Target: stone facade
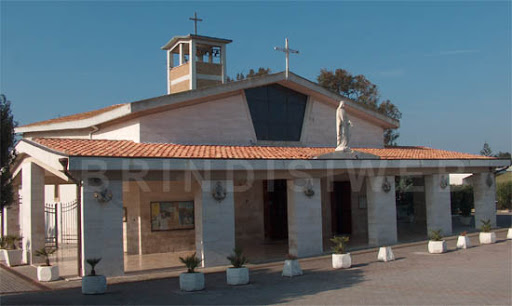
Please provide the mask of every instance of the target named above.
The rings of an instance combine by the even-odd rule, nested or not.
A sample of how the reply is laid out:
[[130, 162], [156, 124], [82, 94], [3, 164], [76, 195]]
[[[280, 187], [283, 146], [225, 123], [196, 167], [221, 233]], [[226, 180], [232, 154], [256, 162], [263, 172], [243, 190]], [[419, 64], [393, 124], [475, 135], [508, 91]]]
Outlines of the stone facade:
[[[321, 188], [320, 179], [299, 179], [295, 180], [288, 180], [287, 184], [288, 194], [287, 192], [288, 206], [288, 240], [289, 252], [291, 255], [303, 257], [317, 255], [323, 253], [322, 226], [322, 215]], [[306, 189], [311, 189], [312, 195], [306, 195]]]
[[[129, 140], [137, 142], [149, 142], [191, 144], [250, 145], [258, 142], [247, 103], [242, 92], [228, 97], [213, 99], [206, 102], [182, 106], [168, 110], [131, 119], [125, 121], [98, 126], [95, 130], [88, 129], [82, 130], [54, 131], [27, 133], [28, 137], [74, 138], [91, 139]], [[310, 98], [306, 110], [300, 144], [307, 146], [336, 146], [335, 114], [337, 106]], [[351, 130], [351, 147], [368, 147], [383, 148], [383, 129], [377, 125], [360, 118], [349, 112], [348, 115], [354, 126]], [[207, 82], [203, 85], [213, 86], [220, 81], [198, 79], [197, 82]], [[172, 86], [176, 88], [181, 86], [188, 89], [189, 81], [185, 80]], [[286, 146], [290, 144], [283, 142], [277, 144]]]
[[475, 226], [479, 229], [482, 220], [490, 220], [493, 227], [496, 227], [496, 183], [494, 174], [483, 172], [485, 173], [478, 173], [473, 175], [471, 179], [473, 185], [474, 191], [475, 220]]
[[[337, 105], [333, 105], [314, 99], [309, 99], [310, 107], [309, 112], [306, 112], [304, 135], [302, 137], [302, 142], [308, 145], [325, 146], [336, 146], [336, 109]], [[348, 113], [349, 120], [352, 122], [350, 146], [355, 147], [374, 147], [378, 148], [383, 147], [383, 129], [380, 127], [362, 119], [352, 114]]]
[[[124, 275], [124, 267], [123, 254], [123, 228], [122, 224], [123, 212], [123, 200], [122, 183], [120, 180], [110, 179], [106, 181], [95, 182], [93, 179], [85, 178], [82, 188], [81, 222], [83, 235], [82, 240], [82, 265], [83, 275], [89, 274], [91, 267], [85, 260], [92, 258], [102, 258], [95, 270], [100, 274], [110, 276]], [[103, 202], [95, 197], [95, 193], [106, 191], [111, 194], [111, 199]]]
[[[228, 264], [227, 256], [231, 254], [235, 246], [235, 210], [232, 181], [201, 181], [201, 188], [198, 188], [195, 195], [195, 215], [196, 251], [197, 255], [202, 261], [202, 266], [207, 267]], [[218, 182], [224, 189], [225, 194], [223, 199], [215, 199], [212, 195], [212, 191]]]
[[452, 231], [452, 224], [450, 200], [450, 189], [448, 175], [442, 174], [438, 174], [436, 175], [431, 175], [425, 176], [425, 199], [426, 209], [427, 229], [429, 233], [433, 230], [442, 230], [443, 235], [451, 235]]
[[384, 246], [394, 244], [398, 241], [397, 234], [396, 204], [395, 195], [395, 180], [394, 176], [376, 176], [372, 177], [368, 177], [366, 181], [366, 185], [368, 220], [368, 241], [371, 246]]

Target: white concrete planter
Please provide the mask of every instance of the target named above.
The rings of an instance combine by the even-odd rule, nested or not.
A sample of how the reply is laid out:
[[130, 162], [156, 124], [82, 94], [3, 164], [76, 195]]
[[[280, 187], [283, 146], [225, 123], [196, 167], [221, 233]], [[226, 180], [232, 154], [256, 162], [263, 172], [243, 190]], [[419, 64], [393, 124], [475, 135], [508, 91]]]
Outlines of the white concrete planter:
[[6, 262], [8, 266], [12, 267], [13, 266], [17, 266], [22, 264], [22, 257], [23, 251], [22, 249], [18, 249], [10, 250], [4, 249], [3, 251], [3, 255]]
[[97, 294], [103, 294], [105, 293], [107, 288], [107, 284], [106, 277], [102, 275], [97, 275], [93, 276], [84, 276], [82, 279], [82, 294], [90, 295]]
[[512, 239], [512, 228], [509, 228], [507, 234], [507, 239]]
[[350, 268], [351, 266], [351, 257], [350, 253], [345, 253], [347, 254], [332, 254], [332, 266], [334, 269], [338, 269], [342, 268], [343, 269]]
[[59, 277], [59, 271], [58, 266], [38, 266], [37, 269], [37, 275], [38, 281], [43, 282], [48, 282], [57, 280]]
[[457, 244], [457, 248], [463, 249], [467, 249], [467, 248], [471, 247], [471, 243], [470, 242], [469, 237], [465, 236], [458, 236]]
[[244, 285], [249, 283], [249, 269], [244, 267], [242, 268], [229, 268], [226, 270], [227, 282], [228, 285]]
[[303, 274], [299, 263], [297, 259], [292, 259], [294, 260], [285, 260], [283, 268], [282, 276], [289, 277], [298, 276]]
[[493, 232], [481, 232], [479, 236], [480, 245], [481, 244], [492, 244], [496, 242], [496, 234]]
[[204, 274], [200, 272], [197, 272], [193, 273], [184, 273], [180, 274], [179, 278], [180, 288], [183, 291], [196, 291], [203, 290], [205, 287], [205, 281]]
[[428, 244], [428, 252], [432, 254], [439, 254], [444, 253], [448, 250], [447, 249], [446, 241], [442, 240], [443, 241], [436, 241], [430, 240]]
[[461, 224], [469, 226], [471, 223], [472, 217], [470, 216], [459, 216], [459, 220]]
[[380, 247], [379, 250], [378, 257], [378, 261], [386, 262], [395, 260], [395, 258], [392, 250], [391, 247]]

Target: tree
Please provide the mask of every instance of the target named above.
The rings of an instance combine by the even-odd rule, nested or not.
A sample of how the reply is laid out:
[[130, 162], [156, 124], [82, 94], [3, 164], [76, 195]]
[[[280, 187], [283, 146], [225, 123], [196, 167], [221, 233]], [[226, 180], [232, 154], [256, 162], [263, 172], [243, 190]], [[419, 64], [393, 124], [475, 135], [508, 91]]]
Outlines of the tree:
[[481, 151], [480, 150], [480, 155], [487, 156], [492, 156], [492, 152], [491, 148], [487, 142], [485, 142]]
[[257, 77], [270, 74], [271, 73], [271, 69], [270, 68], [266, 68], [260, 67], [256, 72], [254, 69], [250, 69], [248, 74], [246, 75], [245, 75], [242, 73], [237, 73], [235, 78], [234, 79], [229, 77], [228, 75], [227, 80], [227, 82], [241, 81], [242, 80], [254, 77]]
[[[371, 82], [363, 75], [358, 75], [354, 76], [346, 70], [342, 69], [337, 69], [333, 71], [322, 69], [317, 78], [318, 83], [323, 87], [338, 94], [345, 96], [356, 102], [364, 105], [384, 115], [396, 120], [401, 120], [402, 114], [399, 110], [390, 100], [380, 101], [380, 95], [377, 86]], [[391, 146], [397, 146], [396, 140], [399, 138], [399, 133], [392, 129], [387, 129], [384, 133], [384, 144]]]
[[15, 142], [15, 138], [14, 129], [17, 125], [13, 118], [11, 110], [11, 102], [7, 99], [5, 95], [1, 94], [0, 97], [0, 113], [1, 135], [0, 143], [1, 145], [0, 149], [1, 153], [0, 168], [1, 181], [0, 206], [0, 210], [12, 204], [13, 200], [13, 195], [12, 178], [10, 168], [15, 158], [14, 146]]
[[499, 158], [503, 158], [512, 159], [511, 153], [509, 152], [503, 152], [499, 151], [498, 153], [494, 155], [495, 157]]

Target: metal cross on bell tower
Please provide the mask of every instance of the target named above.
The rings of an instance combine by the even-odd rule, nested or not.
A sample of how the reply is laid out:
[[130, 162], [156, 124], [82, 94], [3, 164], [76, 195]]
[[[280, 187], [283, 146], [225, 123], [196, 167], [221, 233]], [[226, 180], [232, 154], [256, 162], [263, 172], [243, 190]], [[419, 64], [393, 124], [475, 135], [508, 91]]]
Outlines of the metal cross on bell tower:
[[197, 14], [198, 13], [194, 12], [194, 17], [191, 17], [188, 19], [194, 21], [194, 35], [197, 35], [197, 22], [202, 22], [203, 20], [204, 19], [197, 18]]
[[286, 79], [288, 79], [289, 73], [289, 55], [290, 53], [294, 54], [298, 54], [299, 52], [298, 50], [294, 50], [289, 48], [288, 39], [289, 38], [285, 38], [285, 46], [284, 48], [278, 47], [274, 47], [274, 50], [280, 51], [285, 53], [286, 55], [286, 68], [285, 73]]

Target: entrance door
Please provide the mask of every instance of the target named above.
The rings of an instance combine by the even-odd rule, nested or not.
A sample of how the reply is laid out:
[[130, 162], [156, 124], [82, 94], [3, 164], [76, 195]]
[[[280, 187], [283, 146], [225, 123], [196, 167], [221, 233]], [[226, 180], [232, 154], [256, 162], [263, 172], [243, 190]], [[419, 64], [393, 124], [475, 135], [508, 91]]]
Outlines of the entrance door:
[[263, 186], [264, 190], [264, 219], [265, 239], [274, 240], [282, 240], [288, 238], [287, 209], [287, 184], [286, 180], [269, 180], [264, 182]]
[[333, 191], [331, 194], [331, 210], [332, 228], [333, 234], [337, 235], [344, 234], [352, 234], [351, 202], [351, 189], [350, 182], [333, 182]]

